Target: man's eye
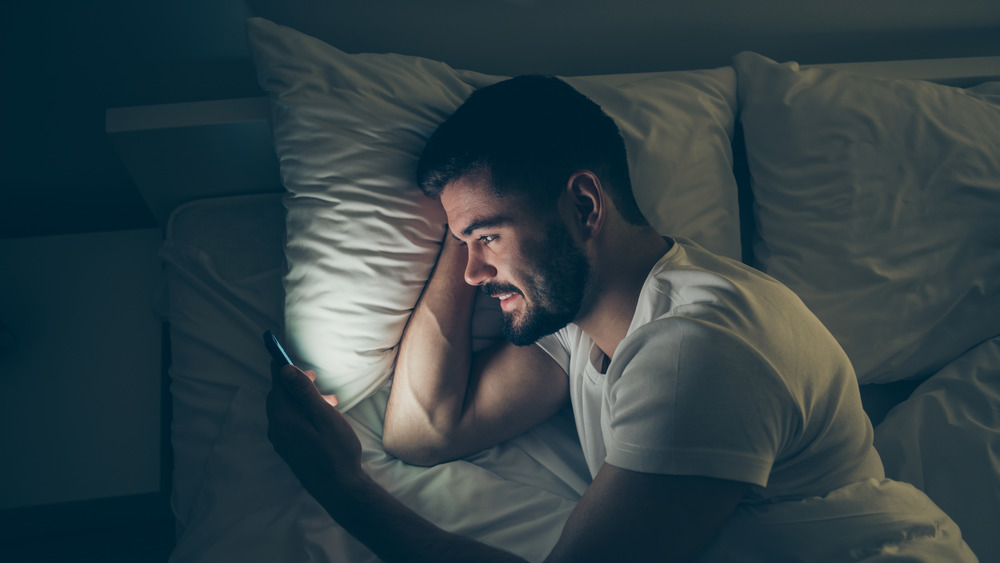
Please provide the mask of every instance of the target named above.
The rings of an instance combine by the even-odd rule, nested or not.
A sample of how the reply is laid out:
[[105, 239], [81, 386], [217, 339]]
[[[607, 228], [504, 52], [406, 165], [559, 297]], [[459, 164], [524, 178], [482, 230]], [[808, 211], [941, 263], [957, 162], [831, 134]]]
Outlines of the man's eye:
[[488, 245], [493, 242], [497, 237], [498, 239], [497, 235], [484, 235], [478, 238], [484, 245]]

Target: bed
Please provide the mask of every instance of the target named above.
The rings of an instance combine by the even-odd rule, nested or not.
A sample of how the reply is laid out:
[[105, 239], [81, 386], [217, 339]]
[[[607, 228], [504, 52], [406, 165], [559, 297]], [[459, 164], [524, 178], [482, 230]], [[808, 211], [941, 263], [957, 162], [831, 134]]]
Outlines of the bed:
[[[147, 161], [129, 139], [152, 131], [160, 143], [179, 143], [190, 132], [200, 156], [226, 163], [210, 192], [193, 191], [175, 166], [134, 171], [152, 208], [165, 224], [163, 313], [170, 326], [173, 472], [172, 504], [177, 524], [177, 545], [170, 561], [377, 561], [370, 552], [339, 528], [304, 490], [267, 441], [264, 399], [271, 383], [261, 332], [276, 329], [302, 365], [317, 370], [320, 389], [337, 393], [363, 444], [365, 470], [401, 501], [440, 526], [541, 561], [589, 480], [569, 411], [508, 442], [458, 461], [427, 468], [407, 465], [382, 450], [380, 432], [396, 344], [431, 267], [445, 229], [441, 212], [415, 192], [411, 169], [426, 137], [472, 90], [502, 77], [452, 68], [440, 62], [396, 55], [351, 55], [295, 30], [256, 17], [248, 21], [248, 39], [267, 98], [110, 110], [107, 125], [126, 161]], [[958, 523], [968, 544], [982, 561], [1000, 561], [995, 531], [1000, 529], [1000, 82], [1000, 57], [803, 67], [741, 52], [726, 68], [566, 78], [615, 117], [626, 138], [639, 203], [656, 228], [758, 267], [793, 288], [833, 332], [854, 362], [887, 475], [919, 487]], [[498, 337], [497, 310], [485, 300], [477, 306], [474, 330], [478, 346]]]

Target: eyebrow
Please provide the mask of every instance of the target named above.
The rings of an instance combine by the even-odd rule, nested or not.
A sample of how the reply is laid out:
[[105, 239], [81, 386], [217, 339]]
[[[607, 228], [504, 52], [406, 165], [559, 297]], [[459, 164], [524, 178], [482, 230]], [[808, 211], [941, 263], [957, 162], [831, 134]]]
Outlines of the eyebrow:
[[[462, 235], [467, 236], [476, 230], [504, 225], [511, 223], [512, 219], [508, 216], [504, 214], [498, 214], [478, 219], [469, 224], [462, 232]], [[453, 238], [460, 239], [449, 230], [449, 232]]]

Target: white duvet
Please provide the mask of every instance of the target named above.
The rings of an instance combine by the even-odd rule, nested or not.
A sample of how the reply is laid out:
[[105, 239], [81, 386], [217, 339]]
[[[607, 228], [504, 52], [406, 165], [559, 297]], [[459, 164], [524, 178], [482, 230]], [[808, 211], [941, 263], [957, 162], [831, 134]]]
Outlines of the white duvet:
[[920, 385], [907, 400], [893, 409], [876, 429], [875, 444], [882, 457], [887, 476], [915, 484], [956, 521], [969, 545], [983, 562], [1000, 562], [1000, 336], [980, 344], [946, 366]]

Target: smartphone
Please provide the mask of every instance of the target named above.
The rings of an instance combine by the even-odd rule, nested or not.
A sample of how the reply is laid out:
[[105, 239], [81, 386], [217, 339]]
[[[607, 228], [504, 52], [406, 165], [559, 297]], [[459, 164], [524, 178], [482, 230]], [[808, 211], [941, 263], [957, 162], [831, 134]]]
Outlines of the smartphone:
[[263, 335], [264, 344], [274, 361], [283, 366], [286, 365], [294, 365], [275, 335], [272, 331], [268, 330]]

